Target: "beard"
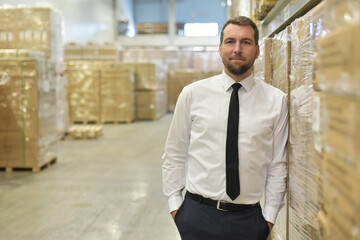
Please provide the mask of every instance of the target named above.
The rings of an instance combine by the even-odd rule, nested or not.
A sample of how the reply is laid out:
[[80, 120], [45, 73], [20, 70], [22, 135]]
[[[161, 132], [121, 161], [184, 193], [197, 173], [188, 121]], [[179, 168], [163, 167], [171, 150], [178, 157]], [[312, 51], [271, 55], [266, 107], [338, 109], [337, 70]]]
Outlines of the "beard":
[[252, 68], [252, 67], [254, 63], [255, 59], [256, 58], [252, 59], [243, 63], [244, 64], [236, 64], [229, 62], [231, 61], [225, 61], [223, 58], [223, 63], [226, 68], [231, 74], [236, 75], [241, 75], [245, 74], [248, 70]]

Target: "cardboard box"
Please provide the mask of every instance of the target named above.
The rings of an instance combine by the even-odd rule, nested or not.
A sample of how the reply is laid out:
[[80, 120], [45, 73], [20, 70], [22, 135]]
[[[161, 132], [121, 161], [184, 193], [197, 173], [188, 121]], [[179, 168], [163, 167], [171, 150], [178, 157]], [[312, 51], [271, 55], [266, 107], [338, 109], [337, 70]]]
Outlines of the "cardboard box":
[[200, 74], [192, 69], [187, 69], [189, 70], [175, 71], [169, 71], [168, 74], [168, 101], [167, 106], [168, 104], [168, 110], [172, 112], [174, 111], [177, 99], [180, 93], [185, 86], [200, 79]]
[[360, 236], [360, 234], [358, 230], [360, 227], [359, 222], [352, 222], [342, 215], [341, 212], [335, 211], [332, 208], [327, 215], [328, 227], [329, 228], [325, 231], [329, 233], [326, 239], [341, 239], [358, 240]]
[[270, 38], [264, 38], [260, 43], [260, 54], [254, 65], [254, 77], [261, 80], [266, 82], [267, 83], [272, 85], [272, 68], [271, 59], [272, 39]]
[[[57, 139], [56, 130], [56, 111], [53, 106], [55, 106], [55, 83], [53, 75], [53, 66], [50, 62], [39, 59], [27, 57], [15, 57], [11, 58], [0, 58], [0, 70], [2, 78], [0, 84], [0, 161], [1, 167], [10, 168], [31, 168], [35, 171], [48, 162], [56, 158], [56, 143]], [[4, 56], [4, 53], [0, 51], [0, 56]]]
[[324, 157], [325, 165], [323, 181], [324, 181], [324, 200], [326, 204], [330, 205], [329, 209], [337, 209], [347, 218], [353, 222], [360, 221], [359, 212], [360, 214], [360, 187], [358, 183], [360, 182], [360, 173], [355, 170], [346, 160], [342, 159], [334, 154], [325, 154]]
[[115, 67], [112, 69], [101, 69], [101, 95], [100, 114], [101, 122], [125, 122], [129, 123], [133, 121], [135, 116], [134, 111], [134, 73], [132, 69], [122, 69], [120, 63], [115, 65], [119, 67]]
[[164, 90], [158, 90], [156, 91], [141, 91], [143, 92], [138, 91], [135, 93], [136, 99], [136, 105], [135, 109], [136, 113], [136, 119], [139, 120], [153, 120], [153, 121], [157, 120], [162, 117], [166, 113], [167, 109], [166, 107], [167, 99], [167, 92]]
[[2, 17], [0, 30], [1, 34], [0, 41], [2, 48], [19, 49], [25, 49], [38, 50], [44, 52], [47, 58], [53, 60], [55, 63], [55, 72], [60, 73], [64, 72], [63, 65], [63, 55], [64, 49], [62, 35], [63, 30], [62, 17], [61, 13], [52, 8], [46, 7], [21, 7], [0, 8], [0, 12]]
[[358, 146], [360, 135], [360, 128], [359, 124], [360, 120], [360, 101], [357, 99], [343, 96], [339, 96], [320, 92], [315, 92], [313, 98], [319, 102], [320, 106], [318, 115], [320, 115], [320, 127], [322, 134], [322, 139], [321, 143], [323, 151], [331, 154], [334, 153], [345, 159], [360, 173], [360, 151]]
[[162, 68], [159, 64], [151, 63], [122, 63], [122, 66], [125, 67], [129, 68], [133, 68], [135, 72], [135, 91], [139, 91], [158, 90], [163, 89], [166, 87], [167, 83], [167, 76], [166, 78], [167, 69]]
[[360, 95], [360, 41], [357, 40], [360, 38], [360, 24], [358, 25], [345, 25], [332, 31], [322, 38], [317, 41], [317, 48], [319, 52], [318, 56], [316, 59], [316, 78], [318, 82], [318, 86], [321, 91], [333, 93], [341, 95], [349, 95], [359, 97]]
[[92, 122], [96, 123], [100, 122], [100, 71], [97, 66], [89, 64], [85, 62], [83, 63], [67, 63], [67, 68], [66, 72], [68, 83], [68, 92], [69, 114], [71, 123], [79, 122], [86, 123]]
[[289, 94], [289, 89], [290, 81], [289, 74], [290, 76], [291, 56], [291, 42], [289, 39], [289, 34], [291, 34], [291, 26], [288, 26], [287, 28], [278, 34], [275, 35], [272, 41], [272, 60], [271, 58], [273, 73], [272, 81], [274, 86], [282, 90], [284, 93]]
[[313, 65], [312, 61], [315, 55], [315, 42], [311, 36], [311, 21], [312, 11], [303, 16], [293, 21], [291, 24], [292, 31], [291, 32], [291, 58], [290, 91], [293, 91], [298, 88], [302, 86], [305, 88], [309, 88], [309, 92], [313, 91], [312, 85]]

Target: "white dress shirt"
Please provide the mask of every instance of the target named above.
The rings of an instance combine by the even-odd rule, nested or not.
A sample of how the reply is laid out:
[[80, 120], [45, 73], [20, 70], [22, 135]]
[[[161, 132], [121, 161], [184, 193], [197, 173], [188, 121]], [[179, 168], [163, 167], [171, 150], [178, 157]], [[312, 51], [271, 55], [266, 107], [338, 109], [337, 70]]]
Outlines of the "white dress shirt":
[[207, 198], [240, 204], [254, 204], [261, 200], [265, 189], [265, 203], [263, 211], [264, 218], [268, 221], [274, 223], [279, 211], [284, 204], [284, 197], [286, 190], [286, 145], [288, 134], [287, 120], [288, 116], [287, 97], [282, 91], [250, 76], [240, 82], [242, 86], [239, 90], [240, 117], [239, 122], [239, 160], [240, 182], [240, 195], [233, 201], [226, 195], [225, 157], [227, 122], [230, 97], [232, 90], [231, 85], [236, 82], [224, 72], [219, 75], [195, 82], [185, 87], [178, 98], [165, 146], [165, 151], [163, 157], [163, 187], [164, 193], [168, 198], [170, 212], [179, 208], [183, 202], [182, 191], [184, 187], [189, 191]]

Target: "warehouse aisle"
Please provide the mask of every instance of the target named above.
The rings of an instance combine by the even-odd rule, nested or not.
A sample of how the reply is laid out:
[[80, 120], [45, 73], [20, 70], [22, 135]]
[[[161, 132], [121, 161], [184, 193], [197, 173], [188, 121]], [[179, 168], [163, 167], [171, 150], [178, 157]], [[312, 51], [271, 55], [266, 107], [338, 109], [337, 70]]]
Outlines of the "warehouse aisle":
[[22, 240], [54, 240], [58, 239], [81, 240], [108, 240], [112, 239], [137, 240], [147, 239], [166, 240], [179, 239], [175, 225], [172, 221], [167, 206], [167, 202], [162, 192], [161, 173], [161, 157], [167, 132], [173, 114], [169, 114], [155, 122], [136, 122], [132, 124], [104, 125], [104, 135], [96, 140], [68, 140], [60, 142], [57, 163], [43, 170], [39, 174], [15, 172], [11, 174], [0, 172], [0, 231], [1, 239]]

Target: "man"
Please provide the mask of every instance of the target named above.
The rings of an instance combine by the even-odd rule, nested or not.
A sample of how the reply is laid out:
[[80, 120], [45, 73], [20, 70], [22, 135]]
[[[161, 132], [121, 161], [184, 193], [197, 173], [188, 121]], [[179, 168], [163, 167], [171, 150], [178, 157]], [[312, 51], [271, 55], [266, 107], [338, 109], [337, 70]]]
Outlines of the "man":
[[[163, 158], [163, 185], [164, 193], [168, 198], [170, 212], [175, 221], [182, 239], [187, 240], [197, 239], [201, 240], [266, 239], [284, 202], [286, 186], [286, 162], [287, 120], [288, 115], [286, 94], [262, 81], [255, 80], [252, 74], [252, 66], [259, 54], [258, 37], [258, 29], [252, 21], [245, 17], [235, 17], [227, 21], [221, 31], [219, 51], [224, 67], [222, 74], [193, 83], [185, 87], [179, 96], [166, 142]], [[265, 202], [263, 212], [259, 204], [265, 191]], [[185, 201], [181, 194], [186, 188]], [[236, 161], [227, 160], [232, 158]]]

